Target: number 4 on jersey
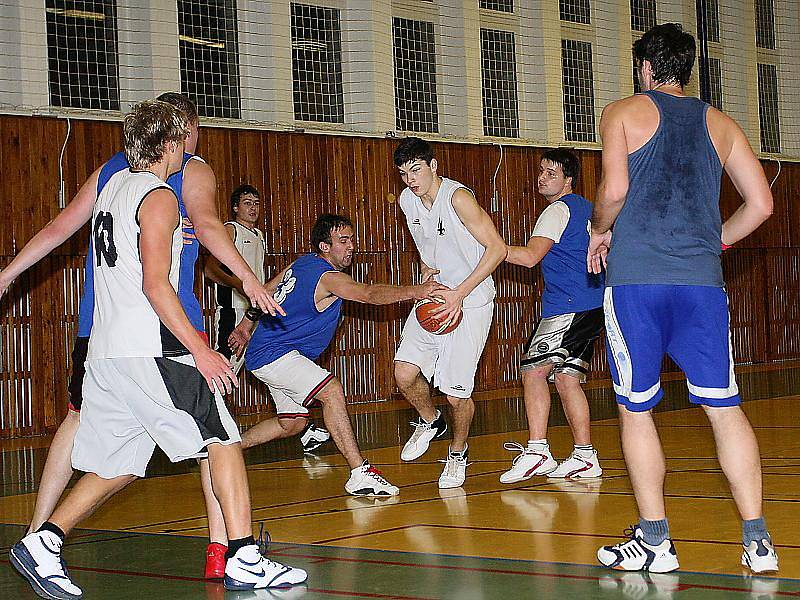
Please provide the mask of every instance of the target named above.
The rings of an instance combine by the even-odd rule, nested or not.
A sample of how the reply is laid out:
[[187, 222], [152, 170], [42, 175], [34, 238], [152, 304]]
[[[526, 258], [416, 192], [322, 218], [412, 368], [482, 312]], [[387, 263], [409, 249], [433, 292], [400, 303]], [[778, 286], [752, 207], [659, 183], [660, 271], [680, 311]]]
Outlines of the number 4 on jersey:
[[101, 259], [104, 260], [109, 267], [114, 267], [118, 257], [117, 250], [114, 242], [113, 223], [113, 217], [112, 213], [100, 211], [96, 216], [93, 229], [93, 236], [94, 248], [96, 256], [97, 266], [101, 266]]

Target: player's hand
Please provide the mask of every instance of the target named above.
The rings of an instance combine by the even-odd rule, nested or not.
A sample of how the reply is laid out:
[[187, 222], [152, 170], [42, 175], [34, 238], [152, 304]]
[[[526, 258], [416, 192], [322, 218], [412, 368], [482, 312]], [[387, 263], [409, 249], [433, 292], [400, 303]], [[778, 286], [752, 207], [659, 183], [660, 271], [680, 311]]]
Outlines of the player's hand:
[[273, 297], [270, 291], [254, 277], [243, 283], [243, 290], [249, 299], [252, 306], [256, 306], [264, 312], [274, 316], [279, 315], [286, 316], [285, 312], [277, 301]]
[[606, 266], [606, 258], [610, 248], [612, 235], [611, 230], [601, 234], [591, 231], [587, 255], [587, 269], [589, 273], [600, 274]]
[[427, 298], [434, 299], [437, 292], [451, 289], [433, 280], [430, 280], [414, 287], [414, 300], [419, 300]]
[[234, 329], [227, 340], [229, 347], [236, 356], [239, 358], [246, 348], [252, 335], [252, 322], [245, 318], [244, 317]]
[[228, 394], [232, 392], [235, 387], [238, 387], [238, 380], [232, 369], [230, 362], [222, 355], [205, 346], [204, 349], [193, 355], [195, 362], [197, 368], [203, 376], [212, 392], [215, 388], [223, 394]]
[[434, 276], [439, 274], [441, 272], [437, 269], [431, 268], [426, 265], [422, 264], [421, 270], [421, 274], [420, 283], [423, 284], [428, 282], [432, 280]]
[[444, 289], [446, 290], [438, 290], [435, 294], [433, 298], [442, 303], [434, 310], [432, 310], [430, 314], [440, 320], [441, 323], [446, 326], [455, 321], [462, 311], [464, 296], [460, 290]]
[[8, 288], [14, 280], [9, 280], [4, 276], [4, 272], [0, 269], [0, 299], [4, 295]]

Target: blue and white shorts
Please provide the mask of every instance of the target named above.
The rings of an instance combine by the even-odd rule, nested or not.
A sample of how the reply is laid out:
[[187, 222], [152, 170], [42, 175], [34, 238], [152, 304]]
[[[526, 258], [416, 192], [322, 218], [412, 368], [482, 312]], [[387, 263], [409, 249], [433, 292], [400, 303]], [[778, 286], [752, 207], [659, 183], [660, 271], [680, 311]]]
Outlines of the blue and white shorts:
[[660, 380], [661, 367], [666, 352], [686, 374], [690, 402], [713, 407], [727, 407], [739, 405], [741, 401], [735, 378], [730, 333], [727, 297], [724, 288], [684, 285], [623, 285], [606, 288], [604, 304], [608, 358], [617, 401], [631, 411], [644, 412], [656, 406], [663, 396]]

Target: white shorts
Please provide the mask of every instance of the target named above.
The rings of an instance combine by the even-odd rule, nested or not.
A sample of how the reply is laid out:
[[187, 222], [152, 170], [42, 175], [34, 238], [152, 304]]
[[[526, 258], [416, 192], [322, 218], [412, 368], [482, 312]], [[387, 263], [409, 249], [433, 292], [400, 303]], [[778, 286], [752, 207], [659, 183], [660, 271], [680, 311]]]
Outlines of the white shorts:
[[478, 363], [486, 342], [492, 321], [494, 302], [481, 307], [463, 309], [462, 323], [452, 332], [444, 335], [437, 335], [422, 329], [416, 317], [416, 312], [412, 310], [403, 328], [399, 345], [394, 360], [413, 364], [419, 367], [424, 377], [442, 392], [450, 396], [466, 399], [471, 397], [474, 387], [474, 380]]
[[211, 443], [233, 444], [241, 440], [236, 424], [227, 409], [221, 394], [210, 391], [205, 380], [195, 366], [191, 355], [171, 358], [112, 358], [87, 361], [80, 423], [73, 446], [72, 465], [77, 470], [94, 473], [106, 479], [129, 474], [143, 477], [154, 449], [157, 444], [173, 462], [207, 456], [205, 449]]
[[292, 351], [277, 359], [251, 372], [260, 380], [266, 384], [275, 404], [278, 418], [286, 418], [307, 417], [309, 412], [309, 406], [313, 404], [316, 395], [333, 379], [334, 375], [297, 351]]

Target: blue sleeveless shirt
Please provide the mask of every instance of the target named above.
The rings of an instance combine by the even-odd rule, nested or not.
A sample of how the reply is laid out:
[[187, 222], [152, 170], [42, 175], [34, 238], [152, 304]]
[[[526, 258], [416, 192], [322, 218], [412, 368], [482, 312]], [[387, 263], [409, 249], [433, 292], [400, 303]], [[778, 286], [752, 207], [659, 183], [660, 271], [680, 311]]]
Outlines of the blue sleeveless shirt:
[[[204, 332], [205, 330], [201, 306], [193, 291], [195, 266], [199, 252], [199, 243], [196, 238], [193, 227], [189, 221], [182, 197], [183, 171], [186, 165], [193, 155], [184, 153], [181, 170], [169, 177], [167, 183], [174, 191], [178, 200], [180, 216], [182, 223], [184, 242], [181, 258], [177, 295], [192, 325], [197, 331]], [[78, 337], [89, 337], [91, 333], [94, 306], [93, 245], [90, 233], [90, 241], [85, 268], [85, 283], [79, 306]], [[124, 152], [117, 152], [102, 168], [98, 176], [97, 197], [114, 174], [130, 167]]]
[[316, 360], [328, 346], [333, 338], [339, 321], [342, 301], [339, 297], [328, 308], [321, 312], [317, 310], [314, 297], [318, 283], [324, 274], [336, 270], [330, 263], [314, 253], [298, 258], [287, 270], [274, 295], [285, 311], [286, 317], [273, 317], [267, 314], [262, 317], [249, 343], [245, 358], [246, 369], [252, 371], [272, 362], [292, 351], [296, 351], [311, 360]]
[[643, 284], [692, 285], [724, 287], [720, 262], [721, 244], [721, 219], [719, 205], [722, 166], [711, 140], [706, 123], [707, 104], [695, 98], [674, 96], [661, 92], [646, 92], [659, 110], [660, 120], [658, 130], [644, 146], [629, 155], [629, 187], [626, 201], [614, 225], [606, 282], [608, 286]]
[[563, 314], [583, 312], [603, 306], [604, 281], [603, 275], [594, 275], [587, 272], [586, 262], [589, 240], [589, 223], [592, 211], [592, 205], [588, 200], [576, 194], [569, 194], [557, 200], [566, 204], [569, 209], [569, 221], [558, 243], [556, 241], [541, 261], [541, 265], [545, 286], [542, 296], [542, 318]]

